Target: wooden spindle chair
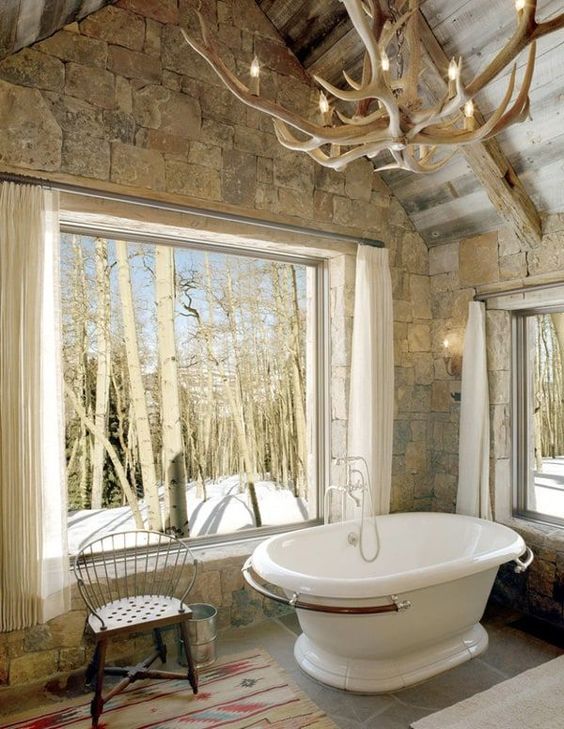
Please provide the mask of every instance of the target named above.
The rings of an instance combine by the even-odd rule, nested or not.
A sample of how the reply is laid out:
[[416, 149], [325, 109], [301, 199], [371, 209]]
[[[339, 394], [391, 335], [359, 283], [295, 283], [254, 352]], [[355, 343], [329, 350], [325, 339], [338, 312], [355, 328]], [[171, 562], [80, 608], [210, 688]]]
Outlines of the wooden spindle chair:
[[[187, 678], [195, 695], [198, 691], [198, 675], [191, 653], [187, 621], [192, 617], [190, 609], [184, 602], [196, 579], [197, 563], [188, 547], [181, 541], [172, 536], [153, 531], [126, 531], [97, 538], [81, 548], [74, 561], [74, 571], [80, 592], [89, 610], [87, 623], [96, 641], [94, 656], [87, 670], [87, 682], [95, 681], [95, 694], [91, 704], [92, 726], [97, 728], [99, 718], [106, 703], [133, 682], [142, 679], [172, 679]], [[104, 665], [109, 638], [143, 630], [153, 630], [156, 651], [136, 666], [116, 667]], [[160, 629], [174, 624], [179, 625], [184, 645], [188, 669], [185, 673], [149, 669], [153, 662], [159, 657], [164, 664], [166, 660], [166, 648]], [[103, 696], [104, 675], [124, 677]]]

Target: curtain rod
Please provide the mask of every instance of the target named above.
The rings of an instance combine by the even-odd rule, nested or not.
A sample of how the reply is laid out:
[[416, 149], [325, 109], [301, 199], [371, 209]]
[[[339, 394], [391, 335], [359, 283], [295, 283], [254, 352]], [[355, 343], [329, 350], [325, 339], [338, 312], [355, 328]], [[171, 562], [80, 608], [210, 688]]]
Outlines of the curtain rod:
[[216, 220], [244, 224], [267, 229], [310, 236], [380, 248], [386, 247], [384, 243], [377, 239], [372, 239], [339, 233], [334, 233], [282, 222], [266, 221], [251, 217], [234, 213], [227, 213], [173, 203], [160, 202], [142, 197], [101, 191], [68, 183], [61, 183], [30, 176], [0, 172], [0, 181], [38, 185], [54, 190], [67, 193], [87, 196], [100, 199], [116, 201], [168, 211], [184, 213]]
[[522, 286], [517, 288], [500, 290], [495, 292], [490, 292], [482, 294], [477, 294], [473, 297], [475, 301], [486, 301], [493, 298], [497, 298], [511, 295], [525, 293], [534, 291], [549, 290], [555, 288], [560, 288], [564, 287], [564, 281], [556, 282], [534, 284], [527, 286]]

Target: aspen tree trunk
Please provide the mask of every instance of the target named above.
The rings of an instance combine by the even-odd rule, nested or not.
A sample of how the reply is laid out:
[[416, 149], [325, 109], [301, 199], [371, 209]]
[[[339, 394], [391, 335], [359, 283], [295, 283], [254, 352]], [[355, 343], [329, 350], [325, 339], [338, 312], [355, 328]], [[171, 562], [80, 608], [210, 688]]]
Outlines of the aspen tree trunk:
[[135, 416], [133, 405], [130, 401], [128, 413], [127, 446], [127, 452], [129, 460], [126, 460], [126, 472], [128, 469], [131, 474], [135, 474], [136, 469], [138, 462], [138, 454], [137, 449], [138, 439], [136, 434], [134, 418]]
[[[124, 457], [124, 469], [127, 474], [131, 459], [129, 444], [125, 431], [125, 416], [123, 400], [120, 384], [115, 376], [114, 368], [113, 367], [111, 379], [112, 387], [115, 394], [115, 405], [117, 420], [117, 435], [121, 450]], [[123, 372], [122, 374], [121, 382], [124, 383]]]
[[307, 496], [306, 489], [307, 437], [305, 410], [305, 405], [303, 375], [303, 354], [301, 350], [299, 327], [299, 306], [297, 290], [297, 284], [295, 268], [291, 266], [290, 271], [292, 298], [292, 322], [291, 345], [292, 356], [291, 367], [291, 378], [293, 409], [295, 423], [297, 467], [296, 477], [297, 481], [297, 495], [304, 497]]
[[542, 407], [546, 426], [544, 435], [546, 435], [546, 447], [543, 446], [543, 451], [554, 459], [555, 454], [554, 433], [554, 426], [552, 418], [551, 395], [550, 383], [548, 382], [547, 371], [550, 361], [550, 355], [548, 343], [547, 330], [549, 322], [547, 317], [542, 319], [541, 332], [545, 361], [545, 369], [542, 380], [542, 389], [543, 403]]
[[[199, 466], [199, 493], [204, 500], [207, 500], [206, 483], [205, 484], [206, 472], [206, 466], [208, 455], [211, 451], [212, 420], [215, 409], [215, 403], [213, 375], [210, 367], [208, 365], [207, 378], [206, 404], [202, 430], [198, 443], [197, 455]], [[220, 457], [219, 450], [216, 444], [216, 462], [219, 464]]]
[[75, 411], [92, 435], [96, 442], [100, 441], [106, 450], [113, 465], [121, 487], [124, 494], [131, 509], [137, 529], [143, 529], [144, 525], [137, 498], [130, 485], [122, 465], [114, 448], [106, 436], [104, 431], [98, 430], [94, 422], [88, 417], [86, 412], [69, 386], [65, 384], [65, 391]]
[[211, 289], [211, 275], [208, 256], [206, 254], [205, 259], [206, 283], [208, 306], [208, 325], [206, 329], [209, 360], [215, 364], [218, 369], [233, 418], [241, 458], [243, 462], [247, 480], [247, 486], [257, 528], [263, 525], [255, 487], [253, 472], [253, 466], [246, 434], [241, 402], [239, 397], [237, 384], [232, 388], [228, 375], [219, 361], [214, 357], [211, 337], [214, 324], [214, 304]]
[[[111, 354], [110, 335], [110, 292], [108, 272], [108, 245], [106, 240], [98, 238], [95, 245], [97, 308], [96, 324], [97, 328], [97, 365], [94, 422], [97, 431], [106, 433], [108, 420], [110, 381]], [[91, 508], [98, 509], [102, 508], [103, 502], [104, 470], [105, 452], [103, 444], [95, 437], [92, 456], [92, 475]]]
[[540, 473], [543, 469], [543, 456], [542, 435], [543, 431], [542, 416], [542, 408], [541, 385], [542, 373], [540, 353], [541, 352], [540, 343], [540, 322], [537, 317], [535, 322], [536, 326], [535, 333], [535, 345], [536, 351], [534, 360], [535, 364], [535, 371], [533, 393], [535, 402], [533, 414], [534, 430], [534, 446], [535, 464], [536, 470]]
[[66, 470], [67, 478], [71, 474], [75, 464], [75, 459], [76, 459], [79, 448], [80, 441], [78, 437], [74, 441], [71, 451], [70, 457], [69, 457]]
[[[187, 402], [184, 409], [186, 415], [185, 420], [190, 446], [190, 450], [192, 454], [192, 463], [193, 473], [196, 477], [197, 481], [197, 497], [206, 502], [207, 496], [205, 477], [204, 463], [201, 459], [201, 452], [199, 446], [196, 445], [195, 431], [196, 424], [190, 409], [190, 403]], [[200, 434], [198, 441], [202, 439]]]
[[244, 456], [245, 463], [249, 463], [253, 488], [256, 472], [256, 455], [255, 450], [256, 436], [254, 430], [252, 407], [243, 401], [242, 382], [243, 377], [239, 353], [239, 347], [237, 339], [237, 330], [235, 316], [235, 308], [233, 292], [231, 267], [227, 267], [227, 284], [226, 299], [227, 305], [226, 310], [231, 338], [231, 343], [235, 365], [235, 379], [233, 387], [235, 392], [238, 410], [240, 412], [244, 430], [246, 447], [248, 454], [246, 458]]
[[[77, 240], [77, 236], [72, 236], [72, 245], [74, 256], [75, 273], [74, 280], [74, 314], [76, 318], [75, 323], [77, 339], [77, 359], [76, 386], [79, 399], [88, 407], [89, 399], [86, 383], [87, 379], [86, 368], [87, 344], [86, 317], [86, 280], [82, 248]], [[78, 490], [80, 504], [83, 509], [89, 506], [88, 488], [88, 453], [89, 441], [86, 429], [81, 419], [79, 421], [79, 432], [77, 436], [79, 447]]]
[[[281, 459], [280, 467], [282, 483], [287, 488], [290, 484], [291, 479], [294, 483], [294, 493], [297, 497], [296, 475], [292, 468], [292, 451], [293, 443], [290, 432], [294, 426], [291, 404], [291, 395], [288, 391], [292, 384], [288, 382], [291, 369], [287, 357], [280, 371], [278, 399], [278, 408], [280, 414], [278, 418]], [[272, 264], [272, 280], [276, 314], [276, 331], [278, 342], [277, 348], [281, 353], [291, 351], [290, 333], [288, 324], [289, 310], [289, 303], [286, 289], [283, 285], [278, 264]]]
[[555, 313], [550, 315], [553, 323], [560, 350], [561, 360], [564, 361], [564, 313]]
[[184, 460], [184, 448], [178, 382], [178, 372], [174, 321], [175, 317], [175, 292], [174, 249], [169, 246], [155, 246], [155, 286], [157, 309], [158, 335], [158, 352], [160, 369], [162, 445], [162, 470], [165, 489], [168, 493], [169, 512], [165, 516], [165, 531], [172, 531], [176, 536], [189, 537], [189, 524], [186, 500], [186, 474]]
[[144, 494], [147, 505], [148, 527], [160, 531], [162, 527], [158, 489], [148, 413], [140, 361], [131, 284], [130, 268], [127, 247], [127, 243], [123, 241], [116, 241], [116, 253], [118, 268], [118, 279], [122, 310], [124, 337], [132, 402], [136, 429], [138, 437], [138, 448]]

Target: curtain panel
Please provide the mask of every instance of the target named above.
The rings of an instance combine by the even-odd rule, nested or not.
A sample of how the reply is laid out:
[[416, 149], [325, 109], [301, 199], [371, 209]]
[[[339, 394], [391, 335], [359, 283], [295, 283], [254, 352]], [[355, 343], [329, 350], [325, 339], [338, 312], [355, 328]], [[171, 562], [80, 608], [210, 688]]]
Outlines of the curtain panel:
[[486, 342], [486, 321], [485, 304], [481, 302], [470, 302], [468, 322], [465, 331], [463, 355], [459, 446], [459, 475], [456, 508], [457, 513], [491, 519], [492, 515], [489, 478], [490, 423], [489, 416], [489, 399]]
[[21, 629], [50, 619], [70, 607], [68, 584], [68, 559], [66, 553], [66, 493], [64, 462], [62, 381], [58, 275], [58, 219], [56, 194], [34, 186], [1, 183], [0, 188], [0, 632]]
[[394, 408], [394, 367], [392, 286], [388, 257], [388, 250], [364, 245], [359, 247], [357, 254], [353, 332], [352, 345], [348, 432], [348, 457], [364, 459], [364, 466], [356, 464], [362, 471], [366, 470], [369, 484], [373, 515], [389, 513], [391, 488]]

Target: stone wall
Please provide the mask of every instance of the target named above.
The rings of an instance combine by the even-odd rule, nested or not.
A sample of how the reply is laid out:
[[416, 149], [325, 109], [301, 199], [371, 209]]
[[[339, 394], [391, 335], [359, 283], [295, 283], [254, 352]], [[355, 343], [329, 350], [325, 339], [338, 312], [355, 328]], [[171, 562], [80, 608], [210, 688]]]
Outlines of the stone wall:
[[[429, 414], [432, 396], [431, 309], [427, 250], [400, 205], [364, 159], [340, 174], [323, 169], [306, 156], [285, 151], [276, 141], [270, 120], [239, 103], [221, 84], [214, 72], [183, 42], [179, 26], [195, 28], [190, 0], [118, 0], [117, 3], [0, 62], [0, 170], [59, 179], [130, 194], [141, 193], [201, 207], [226, 208], [247, 214], [384, 240], [390, 251], [395, 302], [396, 404], [392, 509], [430, 508], [433, 492], [429, 479]], [[297, 110], [315, 110], [317, 101], [308, 77], [252, 0], [220, 1], [202, 3], [211, 31], [217, 34], [224, 58], [244, 79], [255, 51], [262, 63], [261, 92]], [[0, 684], [21, 687], [31, 681], [64, 683], [71, 670], [84, 667], [91, 646], [80, 638], [84, 614], [76, 601], [74, 611], [46, 626], [0, 635]], [[333, 460], [344, 453], [355, 262], [350, 254], [331, 259], [331, 432], [332, 480], [343, 477]], [[207, 565], [197, 598], [223, 606], [221, 625], [240, 625], [263, 614], [259, 604], [244, 590], [238, 572], [241, 559], [224, 568]]]
[[[458, 469], [459, 404], [451, 398], [451, 393], [460, 392], [460, 381], [445, 371], [443, 340], [448, 337], [454, 351], [461, 354], [468, 304], [478, 288], [507, 288], [522, 285], [533, 276], [536, 282], [548, 277], [555, 280], [564, 278], [564, 216], [554, 215], [544, 220], [544, 236], [538, 245], [529, 246], [519, 242], [507, 229], [501, 231], [430, 249], [430, 275], [432, 295], [434, 375], [432, 405], [433, 436], [431, 450], [433, 464], [434, 510], [453, 511], [455, 506]], [[518, 530], [535, 552], [536, 560], [525, 575], [515, 575], [511, 566], [502, 568], [494, 590], [494, 599], [538, 617], [557, 622], [562, 621], [564, 602], [564, 536], [561, 529], [546, 527], [512, 517], [511, 496], [511, 315], [508, 311], [489, 307], [487, 316], [488, 364], [490, 387], [491, 456], [491, 487], [496, 519]]]

